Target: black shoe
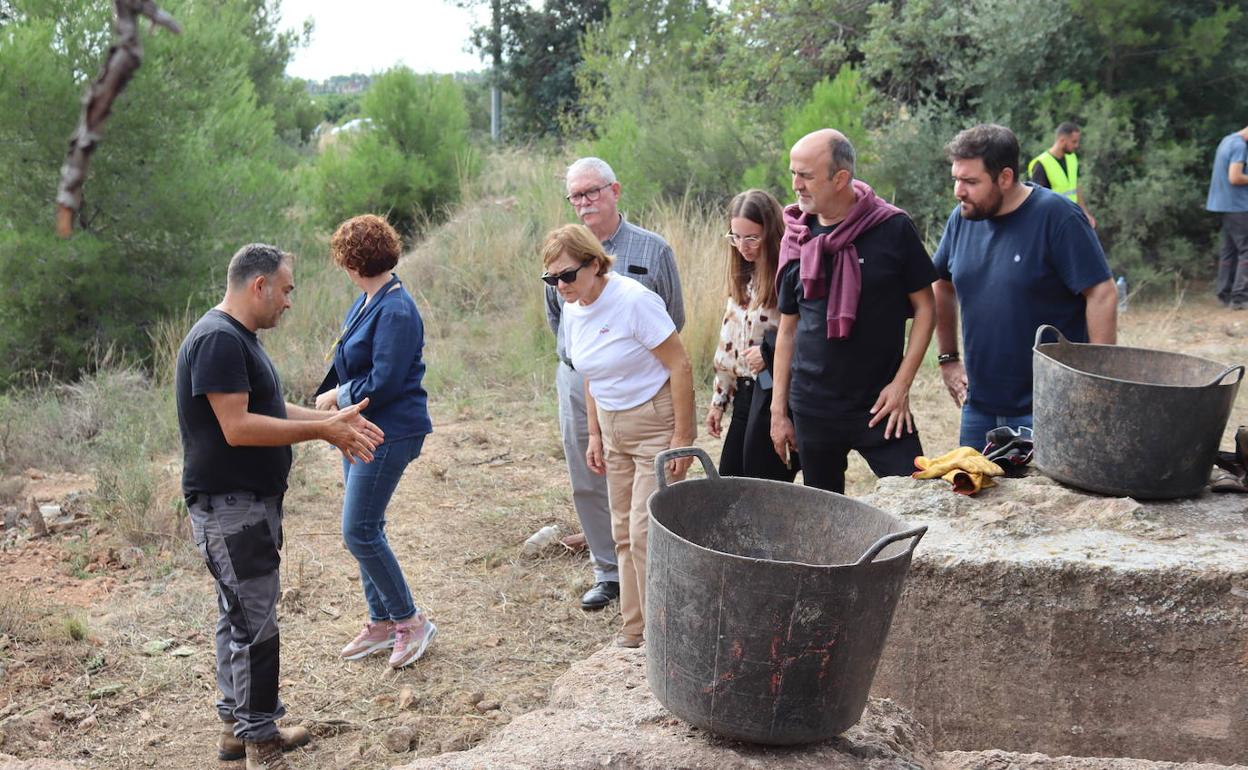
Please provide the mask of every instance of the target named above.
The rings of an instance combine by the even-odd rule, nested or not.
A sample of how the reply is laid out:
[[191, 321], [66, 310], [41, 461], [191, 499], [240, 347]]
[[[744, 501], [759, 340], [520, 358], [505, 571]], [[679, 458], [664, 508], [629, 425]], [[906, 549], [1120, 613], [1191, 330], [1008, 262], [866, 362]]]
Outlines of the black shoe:
[[619, 583], [614, 581], [598, 582], [581, 597], [581, 606], [583, 610], [599, 610], [604, 608], [612, 601], [618, 599], [620, 591]]

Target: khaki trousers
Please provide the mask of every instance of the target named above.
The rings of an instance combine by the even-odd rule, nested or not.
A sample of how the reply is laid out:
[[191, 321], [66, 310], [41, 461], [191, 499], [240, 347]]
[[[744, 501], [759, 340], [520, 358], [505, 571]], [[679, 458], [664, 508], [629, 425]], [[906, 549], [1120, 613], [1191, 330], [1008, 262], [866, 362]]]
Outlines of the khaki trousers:
[[620, 603], [623, 622], [622, 636], [636, 640], [644, 639], [644, 615], [648, 522], [647, 500], [657, 487], [654, 466], [655, 455], [669, 448], [676, 425], [670, 383], [666, 383], [651, 400], [630, 409], [611, 412], [598, 407], [598, 418], [603, 440], [612, 530], [620, 576]]

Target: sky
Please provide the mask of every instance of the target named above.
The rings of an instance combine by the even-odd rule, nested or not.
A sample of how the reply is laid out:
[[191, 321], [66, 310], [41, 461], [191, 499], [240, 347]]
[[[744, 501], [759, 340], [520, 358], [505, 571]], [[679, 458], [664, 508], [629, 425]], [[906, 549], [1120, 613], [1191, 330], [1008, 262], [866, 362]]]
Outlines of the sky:
[[310, 45], [297, 51], [287, 70], [288, 75], [310, 80], [323, 80], [333, 75], [381, 72], [401, 62], [418, 73], [448, 73], [482, 69], [484, 65], [477, 55], [466, 51], [475, 16], [485, 10], [462, 10], [449, 0], [282, 0], [282, 29], [301, 29], [304, 19], [311, 18], [315, 25]]

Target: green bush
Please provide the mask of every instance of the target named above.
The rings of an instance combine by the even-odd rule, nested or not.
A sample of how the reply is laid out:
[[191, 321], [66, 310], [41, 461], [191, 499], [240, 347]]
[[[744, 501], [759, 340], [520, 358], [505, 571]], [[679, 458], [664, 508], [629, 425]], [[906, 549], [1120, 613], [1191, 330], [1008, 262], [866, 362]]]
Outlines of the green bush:
[[248, 0], [208, 5], [174, 1], [165, 6], [187, 29], [181, 36], [143, 30], [145, 61], [115, 105], [85, 182], [85, 202], [75, 235], [67, 241], [53, 240], [53, 200], [68, 137], [75, 125], [86, 73], [97, 73], [109, 43], [112, 4], [101, 0], [77, 0], [68, 14], [65, 1], [29, 0], [13, 22], [0, 27], [0, 129], [0, 176], [7, 185], [0, 202], [0, 268], [7, 276], [0, 294], [0, 356], [7, 364], [0, 381], [11, 381], [15, 372], [38, 369], [65, 378], [92, 364], [92, 350], [113, 347], [147, 355], [146, 325], [185, 303], [188, 295], [219, 288], [226, 259], [242, 242], [282, 239], [292, 192], [278, 161], [287, 153], [276, 135], [271, 108], [260, 106], [249, 71], [254, 40], [246, 28]]
[[418, 75], [405, 67], [397, 67], [376, 78], [361, 100], [362, 123], [357, 131], [340, 133], [319, 156], [308, 174], [307, 189], [318, 224], [329, 228], [351, 216], [370, 212], [385, 215], [403, 234], [414, 234], [421, 219], [433, 217], [455, 202], [462, 178], [473, 173], [476, 163], [468, 138], [468, 117], [461, 87], [449, 76]]

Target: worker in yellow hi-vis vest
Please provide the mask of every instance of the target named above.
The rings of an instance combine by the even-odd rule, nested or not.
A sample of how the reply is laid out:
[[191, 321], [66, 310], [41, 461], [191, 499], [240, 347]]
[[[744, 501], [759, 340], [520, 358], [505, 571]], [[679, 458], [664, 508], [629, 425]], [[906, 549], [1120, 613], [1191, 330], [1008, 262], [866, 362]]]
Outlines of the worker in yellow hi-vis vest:
[[1050, 148], [1031, 160], [1028, 165], [1028, 172], [1033, 183], [1050, 189], [1066, 197], [1080, 206], [1092, 227], [1096, 229], [1096, 221], [1088, 209], [1078, 183], [1078, 158], [1075, 152], [1079, 148], [1081, 130], [1079, 126], [1072, 122], [1063, 122], [1056, 130], [1055, 141]]

